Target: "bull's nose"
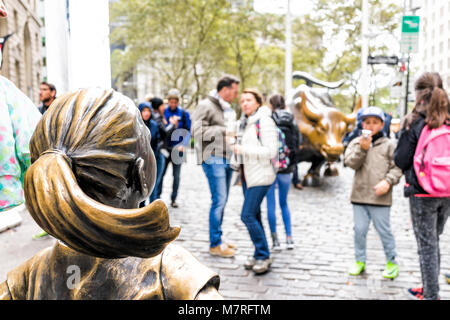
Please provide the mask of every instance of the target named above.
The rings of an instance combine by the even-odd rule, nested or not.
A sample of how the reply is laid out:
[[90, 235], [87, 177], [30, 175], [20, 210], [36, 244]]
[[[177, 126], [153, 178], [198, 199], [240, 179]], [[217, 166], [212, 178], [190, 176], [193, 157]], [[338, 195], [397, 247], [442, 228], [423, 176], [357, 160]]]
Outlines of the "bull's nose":
[[324, 145], [322, 148], [325, 153], [332, 156], [337, 156], [341, 155], [344, 151], [344, 145], [342, 144], [338, 144], [333, 146], [328, 145]]

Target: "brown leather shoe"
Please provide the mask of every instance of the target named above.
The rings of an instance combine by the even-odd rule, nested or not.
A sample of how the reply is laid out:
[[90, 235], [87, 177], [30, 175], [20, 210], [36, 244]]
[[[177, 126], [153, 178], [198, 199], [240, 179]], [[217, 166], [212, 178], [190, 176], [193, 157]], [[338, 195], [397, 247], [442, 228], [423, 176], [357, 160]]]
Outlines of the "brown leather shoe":
[[235, 253], [235, 250], [229, 247], [225, 244], [223, 244], [216, 247], [212, 248], [209, 249], [209, 253], [214, 256], [218, 256], [226, 258], [229, 258], [234, 257]]
[[235, 249], [238, 247], [234, 244], [230, 243], [226, 243], [226, 246], [227, 244], [228, 248]]

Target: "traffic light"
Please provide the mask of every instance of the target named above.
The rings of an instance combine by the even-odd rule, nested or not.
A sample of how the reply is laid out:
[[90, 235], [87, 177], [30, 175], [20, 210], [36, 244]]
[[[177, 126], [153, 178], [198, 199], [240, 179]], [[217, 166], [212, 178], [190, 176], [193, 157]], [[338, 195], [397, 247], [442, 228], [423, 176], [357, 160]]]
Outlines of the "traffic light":
[[402, 73], [406, 72], [406, 65], [403, 61], [400, 68], [400, 72], [404, 72]]

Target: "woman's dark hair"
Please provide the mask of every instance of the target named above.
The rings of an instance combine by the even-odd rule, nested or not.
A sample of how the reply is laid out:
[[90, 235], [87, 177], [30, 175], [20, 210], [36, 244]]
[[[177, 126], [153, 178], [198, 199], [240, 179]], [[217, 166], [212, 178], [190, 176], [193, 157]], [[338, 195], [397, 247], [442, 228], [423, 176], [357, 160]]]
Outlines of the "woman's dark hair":
[[247, 89], [243, 90], [242, 94], [248, 93], [246, 94], [251, 94], [255, 97], [256, 101], [260, 107], [261, 106], [262, 106], [264, 101], [262, 95], [257, 91], [259, 90], [248, 88], [250, 89]]
[[[170, 241], [174, 240], [179, 233], [179, 228], [170, 228], [167, 208], [162, 202], [156, 201], [144, 208], [126, 209], [135, 207], [135, 203], [148, 196], [154, 182], [154, 169], [155, 163], [150, 146], [150, 136], [143, 123], [138, 110], [130, 99], [112, 90], [84, 89], [73, 93], [66, 94], [56, 100], [41, 119], [30, 141], [31, 167], [26, 171], [24, 185], [26, 205], [31, 215], [41, 228], [76, 251], [101, 258], [121, 258], [129, 256], [151, 257], [160, 253]], [[111, 207], [111, 203], [119, 207]]]
[[285, 109], [286, 106], [285, 101], [283, 96], [279, 94], [275, 94], [270, 97], [269, 102], [272, 106], [274, 110], [281, 109]]
[[162, 99], [155, 97], [150, 100], [151, 105], [154, 110], [158, 110], [159, 107], [164, 103]]
[[422, 74], [415, 84], [416, 100], [416, 104], [413, 110], [406, 118], [404, 127], [408, 130], [413, 122], [414, 122], [422, 116], [426, 118], [426, 122], [430, 129], [438, 128], [450, 120], [450, 105], [448, 96], [446, 92], [443, 88], [443, 81], [439, 74], [435, 72], [427, 72]]

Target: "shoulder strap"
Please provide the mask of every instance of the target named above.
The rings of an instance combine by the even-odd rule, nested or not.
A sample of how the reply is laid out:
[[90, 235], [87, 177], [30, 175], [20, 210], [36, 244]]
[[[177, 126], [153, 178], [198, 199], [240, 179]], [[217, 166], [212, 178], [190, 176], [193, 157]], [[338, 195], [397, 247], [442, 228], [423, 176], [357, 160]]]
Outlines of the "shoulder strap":
[[256, 122], [256, 131], [257, 137], [260, 141], [260, 122], [259, 118]]

